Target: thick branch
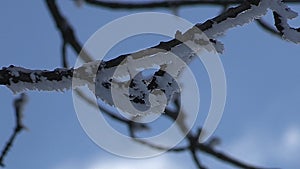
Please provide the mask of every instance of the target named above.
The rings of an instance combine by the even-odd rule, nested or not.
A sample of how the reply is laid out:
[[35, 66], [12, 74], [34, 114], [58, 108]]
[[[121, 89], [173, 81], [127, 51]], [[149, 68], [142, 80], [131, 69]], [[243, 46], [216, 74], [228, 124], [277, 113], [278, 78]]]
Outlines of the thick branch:
[[27, 90], [46, 90], [50, 91], [55, 90], [55, 91], [60, 90], [62, 91], [71, 87], [71, 79], [73, 75], [73, 69], [69, 69], [59, 68], [52, 71], [42, 70], [32, 70], [19, 67], [16, 67], [12, 65], [8, 67], [3, 67], [0, 71], [0, 83], [1, 85], [5, 85], [10, 88], [13, 92], [19, 92]]
[[[141, 9], [162, 8], [166, 8], [179, 7], [197, 5], [207, 5], [226, 6], [240, 4], [244, 2], [246, 0], [179, 0], [169, 1], [151, 2], [121, 2], [111, 1], [105, 0], [107, 1], [99, 0], [85, 0], [86, 3], [92, 5], [113, 9]], [[297, 0], [284, 0], [284, 2], [289, 3], [299, 3], [299, 1]]]
[[[189, 40], [195, 42], [200, 39], [195, 39], [196, 35], [201, 34], [200, 29], [210, 37], [215, 37], [227, 30], [238, 25], [242, 25], [260, 17], [266, 13], [267, 9], [271, 7], [271, 9], [281, 14], [293, 15], [294, 13], [283, 4], [277, 1], [261, 0], [253, 0], [247, 1], [237, 7], [231, 8], [224, 13], [214, 18], [209, 20], [202, 24], [198, 24], [185, 33], [177, 32], [173, 40], [166, 42], [162, 42], [158, 45], [132, 54], [123, 55], [109, 61], [99, 63], [99, 61], [88, 63], [81, 67], [76, 71], [78, 76], [92, 85], [95, 83], [94, 74], [97, 74], [97, 81], [96, 88], [95, 94], [107, 103], [114, 105], [109, 94], [113, 81], [119, 77], [130, 75], [130, 72], [134, 72], [141, 68], [147, 69], [152, 68], [153, 64], [160, 66], [173, 66], [168, 64], [170, 60], [169, 53], [176, 51], [182, 51], [179, 53], [174, 53], [182, 59], [187, 65], [196, 52], [187, 47], [182, 43]], [[71, 85], [71, 81], [73, 77], [73, 69], [58, 69], [51, 71], [30, 70], [11, 66], [12, 67], [0, 69], [0, 84], [6, 85], [14, 91], [17, 92], [25, 90], [60, 90], [69, 89]], [[171, 78], [167, 84], [164, 79], [168, 75], [162, 71], [156, 73], [148, 82], [144, 80], [144, 84], [132, 84], [131, 88], [135, 88], [140, 91], [138, 95], [131, 97], [131, 100], [138, 104], [145, 103], [145, 99], [151, 91], [156, 89], [152, 86], [161, 87], [169, 100], [175, 89]], [[52, 1], [46, 1], [52, 10], [57, 9], [53, 5]], [[55, 20], [61, 20], [61, 15], [54, 15]], [[278, 16], [276, 22], [278, 24], [280, 20]], [[117, 68], [122, 71], [115, 73]], [[148, 62], [141, 62], [146, 58]], [[134, 61], [139, 61], [137, 65]], [[60, 30], [63, 26], [59, 25]], [[179, 69], [176, 76], [180, 73]], [[125, 83], [117, 85], [126, 85]], [[121, 62], [125, 60], [127, 62]]]

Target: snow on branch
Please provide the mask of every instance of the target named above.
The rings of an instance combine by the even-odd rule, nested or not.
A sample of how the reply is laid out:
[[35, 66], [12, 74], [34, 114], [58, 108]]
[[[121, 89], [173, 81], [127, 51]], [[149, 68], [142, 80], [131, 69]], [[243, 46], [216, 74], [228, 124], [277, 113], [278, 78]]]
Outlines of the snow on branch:
[[73, 73], [73, 69], [67, 69], [59, 68], [52, 71], [42, 70], [34, 70], [26, 69], [21, 67], [17, 67], [12, 65], [8, 67], [3, 67], [0, 71], [0, 83], [1, 85], [5, 85], [9, 88], [15, 93], [17, 93], [28, 90], [51, 91], [62, 91], [66, 89], [69, 89], [71, 85], [71, 80]]
[[299, 43], [300, 39], [300, 35], [299, 34], [300, 28], [296, 29], [290, 27], [287, 22], [289, 18], [290, 19], [297, 17], [297, 13], [293, 11], [288, 7], [280, 0], [263, 0], [259, 1], [255, 0], [250, 1], [246, 1], [239, 6], [228, 9], [228, 11], [214, 18], [207, 21], [203, 24], [196, 25], [197, 27], [203, 31], [210, 38], [214, 38], [218, 36], [218, 35], [222, 35], [225, 31], [229, 29], [237, 26], [241, 26], [247, 23], [251, 22], [256, 19], [260, 19], [264, 15], [265, 15], [268, 9], [274, 11], [275, 24], [277, 28], [282, 34], [284, 39], [291, 41], [295, 43]]
[[[134, 2], [126, 1], [113, 1], [93, 0], [76, 0], [78, 1], [74, 1], [79, 5], [82, 5], [83, 1], [84, 2], [91, 5], [108, 8], [113, 9], [142, 9], [161, 8], [180, 7], [198, 5], [207, 5], [226, 6], [235, 5], [243, 3], [246, 0], [174, 0], [153, 2], [149, 1]], [[297, 0], [282, 0], [286, 3], [296, 3], [299, 1]]]
[[275, 22], [275, 25], [277, 29], [283, 37], [285, 39], [292, 42], [296, 43], [300, 43], [300, 27], [295, 29], [295, 28], [290, 27], [288, 23], [287, 24], [287, 19], [286, 17], [282, 17], [281, 15], [274, 11], [273, 13]]
[[298, 14], [290, 9], [290, 8], [280, 1], [278, 1], [273, 3], [272, 3], [270, 7], [273, 11], [274, 21], [275, 19], [275, 25], [278, 31], [280, 32], [284, 39], [296, 43], [300, 43], [300, 27], [295, 29], [295, 28], [290, 27], [288, 23], [288, 19], [292, 19], [297, 17], [298, 15]]
[[[72, 84], [72, 80], [77, 82], [73, 87], [87, 85], [92, 92], [98, 97], [110, 105], [114, 105], [112, 99], [111, 88], [119, 88], [119, 97], [126, 97], [138, 106], [143, 105], [142, 109], [150, 105], [150, 101], [146, 100], [153, 95], [159, 99], [163, 99], [162, 94], [165, 95], [167, 101], [169, 101], [174, 93], [179, 91], [175, 81], [180, 73], [196, 54], [204, 50], [212, 52], [215, 46], [218, 52], [223, 52], [223, 45], [214, 39], [227, 30], [237, 26], [241, 26], [265, 15], [268, 9], [273, 10], [276, 28], [281, 32], [284, 38], [296, 43], [300, 41], [299, 29], [293, 29], [287, 24], [287, 20], [297, 17], [297, 13], [288, 8], [285, 4], [278, 0], [249, 0], [244, 2], [240, 5], [229, 9], [224, 13], [201, 24], [197, 24], [185, 33], [177, 32], [174, 39], [167, 42], [162, 42], [155, 46], [135, 53], [120, 56], [114, 59], [107, 61], [96, 61], [87, 63], [75, 69], [64, 69], [60, 68], [52, 71], [42, 70], [31, 70], [19, 67], [11, 66], [7, 68], [5, 67], [0, 70], [0, 84], [5, 85], [15, 93], [30, 90], [61, 91], [71, 88]], [[151, 68], [155, 68], [159, 70], [150, 77], [144, 77], [137, 72]], [[180, 58], [182, 62], [172, 59], [173, 54]], [[130, 88], [132, 93], [127, 93]], [[209, 38], [208, 40], [201, 31]], [[164, 92], [157, 92], [157, 89]], [[151, 100], [154, 101], [163, 101], [161, 100]]]

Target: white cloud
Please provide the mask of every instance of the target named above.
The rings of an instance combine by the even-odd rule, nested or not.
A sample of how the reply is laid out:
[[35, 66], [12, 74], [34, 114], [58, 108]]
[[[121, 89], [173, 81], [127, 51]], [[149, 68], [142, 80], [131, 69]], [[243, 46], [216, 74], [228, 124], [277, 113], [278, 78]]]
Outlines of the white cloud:
[[159, 156], [159, 157], [147, 159], [138, 159], [140, 160], [132, 159], [125, 159], [121, 158], [113, 159], [99, 160], [95, 162], [86, 169], [112, 169], [110, 168], [117, 169], [141, 169], [139, 168], [146, 169], [154, 169], [152, 168], [159, 169], [163, 169], [167, 168], [178, 169], [184, 168], [184, 166], [182, 166], [175, 160], [173, 160], [165, 156]]
[[278, 137], [271, 136], [270, 133], [274, 133], [274, 131], [259, 130], [248, 132], [237, 139], [224, 148], [224, 149], [235, 157], [237, 157], [250, 164], [255, 164], [259, 166], [273, 167], [292, 168], [300, 165], [298, 157], [300, 156], [300, 128], [296, 126], [288, 126], [282, 133], [278, 131]]
[[300, 147], [300, 129], [296, 127], [292, 126], [293, 127], [289, 127], [284, 134], [283, 140], [282, 141], [284, 144], [285, 148], [289, 151], [295, 151], [297, 148], [299, 151]]
[[164, 169], [169, 168], [176, 169], [180, 169], [188, 167], [189, 169], [192, 164], [187, 164], [186, 158], [182, 158], [178, 159], [179, 156], [177, 157], [173, 155], [167, 154], [155, 157], [156, 158], [140, 159], [131, 159], [119, 157], [112, 155], [105, 154], [100, 154], [100, 156], [95, 157], [94, 160], [89, 159], [85, 159], [78, 161], [65, 161], [67, 162], [61, 164], [56, 167], [53, 168], [56, 169], [83, 169], [81, 168], [90, 169], [141, 169], [139, 168], [146, 169]]

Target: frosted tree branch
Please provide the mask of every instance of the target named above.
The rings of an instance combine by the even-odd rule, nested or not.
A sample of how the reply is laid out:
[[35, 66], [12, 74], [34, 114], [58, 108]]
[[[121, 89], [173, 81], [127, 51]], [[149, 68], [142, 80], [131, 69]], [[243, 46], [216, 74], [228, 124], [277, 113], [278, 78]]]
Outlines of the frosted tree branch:
[[295, 43], [300, 43], [300, 27], [298, 28], [294, 28], [290, 27], [288, 23], [287, 22], [287, 18], [286, 18], [282, 16], [278, 13], [274, 11], [273, 13], [275, 22], [275, 25], [277, 29], [283, 37], [285, 39]]
[[[185, 33], [177, 32], [174, 39], [167, 42], [162, 42], [155, 46], [132, 54], [123, 55], [109, 61], [100, 63], [97, 61], [88, 63], [77, 69], [79, 73], [78, 75], [84, 74], [85, 78], [89, 77], [92, 78], [91, 73], [97, 72], [97, 79], [84, 79], [82, 80], [90, 83], [99, 82], [99, 93], [95, 92], [97, 96], [98, 96], [106, 102], [112, 105], [112, 101], [108, 98], [103, 97], [107, 91], [113, 82], [112, 76], [117, 68], [122, 70], [121, 73], [116, 75], [120, 77], [130, 75], [130, 71], [137, 71], [137, 69], [142, 67], [145, 69], [149, 68], [156, 64], [162, 68], [161, 66], [166, 65], [171, 52], [179, 56], [182, 60], [188, 64], [189, 62], [196, 53], [192, 50], [187, 49], [184, 43], [191, 41], [197, 43], [197, 36], [201, 34], [197, 29], [197, 28], [201, 30], [210, 38], [215, 38], [229, 29], [239, 25], [243, 25], [261, 17], [266, 14], [268, 8], [274, 11], [275, 23], [278, 30], [282, 33], [284, 38], [293, 42], [298, 43], [299, 41], [299, 29], [294, 29], [289, 27], [287, 20], [296, 17], [297, 13], [288, 8], [286, 5], [277, 0], [254, 0], [250, 1], [246, 1], [237, 7], [230, 8], [224, 13], [201, 24], [197, 24]], [[8, 87], [14, 92], [21, 92], [27, 90], [31, 90], [62, 91], [66, 89], [70, 89], [74, 69], [56, 69], [52, 71], [40, 70], [31, 70], [19, 67], [11, 66], [7, 68], [3, 67], [0, 71], [0, 84]], [[148, 81], [147, 88], [152, 88], [148, 85], [155, 79], [155, 84], [161, 87], [167, 93], [168, 91], [168, 98], [169, 100], [173, 92], [169, 89], [176, 90], [172, 87], [166, 90], [167, 86], [158, 80], [164, 78], [164, 73], [161, 77], [157, 73], [153, 78]], [[141, 102], [144, 98], [137, 96], [137, 98], [141, 99], [136, 102]], [[209, 41], [218, 44], [220, 43], [213, 40]], [[214, 45], [217, 46], [221, 46], [219, 51], [222, 51], [222, 45]], [[204, 48], [209, 50], [210, 46], [209, 45]], [[144, 91], [141, 93], [146, 93], [150, 91]], [[171, 84], [172, 80], [170, 79], [169, 83]], [[60, 18], [58, 15], [56, 18]]]
[[[128, 3], [93, 0], [85, 0], [85, 2], [94, 5], [116, 9], [126, 8], [131, 9], [166, 7], [178, 7], [187, 5], [200, 4], [226, 5], [241, 4], [236, 7], [233, 7], [216, 17], [208, 20], [206, 22], [197, 24], [192, 28], [184, 33], [178, 31], [172, 40], [165, 42], [161, 42], [157, 45], [131, 54], [122, 55], [111, 60], [104, 62], [96, 61], [92, 62], [86, 51], [82, 58], [88, 63], [76, 68], [60, 68], [53, 70], [33, 70], [15, 66], [3, 67], [0, 71], [0, 85], [5, 85], [15, 93], [31, 90], [48, 91], [64, 91], [72, 88], [72, 84], [72, 80], [77, 79], [76, 83], [73, 87], [77, 87], [87, 85], [95, 94], [99, 98], [108, 104], [113, 105], [110, 92], [110, 88], [115, 85], [123, 89], [126, 85], [133, 89], [140, 91], [128, 97], [133, 103], [147, 105], [146, 96], [157, 88], [161, 89], [170, 101], [172, 95], [177, 92], [172, 79], [167, 76], [165, 69], [171, 69], [173, 66], [168, 64], [170, 53], [176, 53], [187, 65], [196, 54], [194, 51], [187, 48], [185, 43], [191, 43], [202, 45], [200, 40], [211, 43], [203, 48], [208, 50], [212, 49], [212, 44], [220, 54], [223, 50], [223, 44], [216, 40], [218, 36], [224, 34], [227, 30], [237, 26], [241, 26], [252, 21], [259, 19], [267, 13], [268, 9], [273, 12], [276, 28], [282, 37], [287, 40], [296, 43], [300, 43], [300, 28], [292, 28], [287, 21], [294, 18], [298, 15], [279, 0], [248, 0], [244, 1], [240, 0], [217, 1], [176, 1], [144, 3]], [[78, 54], [83, 50], [75, 35], [74, 31], [69, 23], [60, 13], [54, 1], [46, 0], [49, 9], [63, 40], [62, 49], [63, 62], [65, 67], [67, 67], [66, 56], [66, 45], [70, 45]], [[196, 151], [200, 151], [205, 152], [219, 159], [243, 168], [257, 168], [252, 166], [245, 164], [227, 155], [217, 151], [208, 145], [198, 143], [198, 135], [190, 133], [188, 136], [190, 147], [181, 147], [172, 149], [175, 151], [182, 151], [186, 149], [190, 150], [199, 168], [205, 168], [200, 164], [196, 155]], [[155, 64], [160, 68], [153, 76], [147, 79], [140, 77], [144, 83], [138, 83], [137, 81], [127, 82], [116, 81], [127, 75], [131, 76], [133, 71], [134, 72], [141, 68], [148, 69]], [[135, 124], [128, 120], [122, 119], [108, 112], [107, 115], [128, 125], [129, 129], [134, 129]], [[204, 40], [198, 37], [202, 34], [198, 30], [198, 29], [204, 32], [208, 38]], [[167, 109], [165, 115], [171, 118], [176, 118], [174, 115], [168, 114]], [[4, 152], [4, 156], [9, 151], [10, 143]], [[116, 75], [116, 79], [112, 78], [118, 69], [122, 69]], [[174, 76], [178, 76], [184, 67], [182, 67]], [[299, 2], [295, 0], [287, 0], [283, 2]], [[14, 134], [10, 140], [14, 140], [17, 134]], [[154, 148], [164, 148], [153, 145]], [[15, 130], [20, 130], [20, 126]], [[21, 116], [16, 115], [17, 119]], [[16, 123], [21, 125], [21, 122]]]
[[28, 90], [51, 91], [62, 91], [71, 87], [71, 81], [73, 74], [73, 69], [69, 69], [59, 68], [52, 71], [42, 70], [34, 70], [26, 69], [21, 67], [17, 67], [12, 65], [8, 67], [3, 67], [0, 71], [0, 83], [1, 85], [5, 85], [9, 88], [15, 93], [16, 93]]
[[[246, 0], [171, 0], [167, 1], [151, 2], [125, 2], [119, 1], [95, 0], [81, 0], [88, 4], [96, 6], [108, 8], [113, 9], [140, 9], [161, 8], [170, 8], [175, 7], [175, 8], [187, 6], [198, 5], [209, 5], [224, 6], [235, 5], [243, 3]], [[283, 2], [288, 3], [297, 3], [300, 1], [296, 0], [283, 0]]]

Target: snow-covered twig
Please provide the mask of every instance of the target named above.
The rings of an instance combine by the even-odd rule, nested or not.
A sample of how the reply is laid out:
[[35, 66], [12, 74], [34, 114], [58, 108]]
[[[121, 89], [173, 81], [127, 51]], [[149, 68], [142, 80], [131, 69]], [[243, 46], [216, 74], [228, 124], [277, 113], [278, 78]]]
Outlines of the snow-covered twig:
[[294, 28], [290, 27], [288, 23], [287, 22], [287, 18], [286, 18], [282, 16], [278, 13], [274, 11], [273, 13], [275, 22], [275, 25], [277, 29], [283, 37], [285, 39], [292, 42], [296, 43], [300, 43], [300, 27], [298, 28]]
[[[296, 43], [300, 40], [297, 35], [291, 37], [291, 33], [297, 33], [292, 31], [287, 24], [287, 19], [292, 19], [298, 15], [292, 11], [279, 0], [249, 0], [236, 7], [228, 9], [226, 12], [201, 24], [197, 24], [185, 33], [177, 32], [174, 39], [167, 42], [162, 42], [158, 45], [132, 54], [123, 55], [109, 61], [105, 62], [96, 61], [87, 63], [76, 69], [56, 69], [52, 71], [36, 70], [31, 70], [13, 66], [0, 70], [0, 84], [5, 85], [10, 88], [13, 92], [19, 92], [27, 90], [32, 90], [61, 91], [71, 88], [72, 80], [78, 84], [73, 84], [73, 87], [81, 86], [86, 84], [97, 96], [110, 105], [114, 105], [111, 93], [112, 88], [118, 89], [119, 93], [119, 97], [128, 99], [138, 105], [149, 106], [150, 102], [145, 99], [155, 92], [155, 97], [163, 93], [156, 93], [156, 89], [162, 90], [167, 100], [170, 100], [174, 92], [178, 92], [178, 86], [175, 85], [175, 81], [181, 71], [197, 53], [196, 51], [206, 50], [210, 52], [213, 48], [210, 42], [214, 42], [220, 52], [223, 46], [217, 41], [205, 39], [202, 30], [210, 39], [216, 37], [231, 28], [248, 23], [266, 14], [268, 8], [274, 11], [275, 15], [276, 25], [286, 38]], [[149, 78], [135, 76], [142, 70], [156, 67], [159, 71]], [[182, 63], [171, 58], [174, 54], [181, 59]], [[139, 78], [139, 83], [135, 82], [133, 78]], [[128, 94], [128, 88], [134, 92]], [[123, 80], [129, 75], [129, 80]]]
[[300, 43], [300, 27], [298, 28], [293, 28], [289, 26], [288, 21], [290, 19], [296, 18], [298, 15], [298, 14], [290, 9], [290, 8], [280, 1], [275, 1], [277, 2], [271, 3], [270, 7], [273, 12], [275, 23], [275, 25], [277, 29], [281, 34], [283, 38], [289, 41], [296, 43]]
[[[113, 9], [141, 9], [160, 8], [181, 7], [187, 6], [200, 5], [209, 5], [224, 6], [235, 5], [243, 3], [246, 0], [177, 0], [150, 2], [152, 1], [139, 2], [121, 1], [113, 1], [93, 0], [82, 0], [88, 4], [96, 6], [108, 8]], [[289, 3], [297, 3], [300, 1], [296, 0], [283, 0], [284, 2]]]

